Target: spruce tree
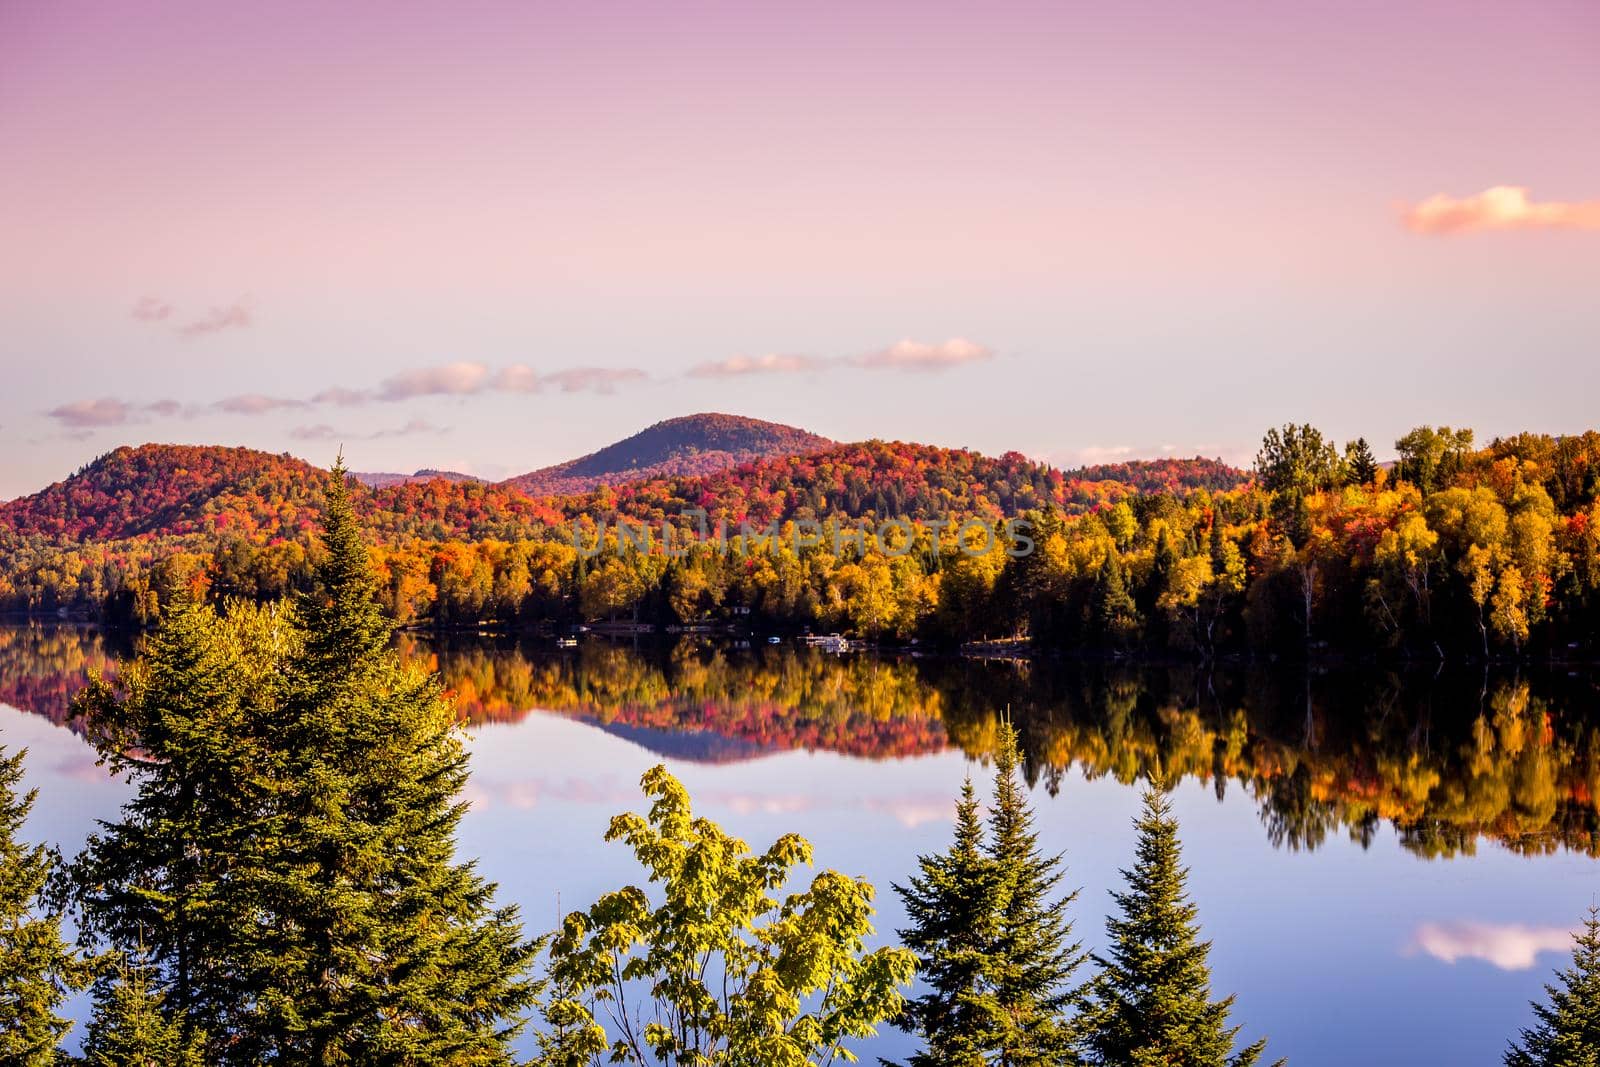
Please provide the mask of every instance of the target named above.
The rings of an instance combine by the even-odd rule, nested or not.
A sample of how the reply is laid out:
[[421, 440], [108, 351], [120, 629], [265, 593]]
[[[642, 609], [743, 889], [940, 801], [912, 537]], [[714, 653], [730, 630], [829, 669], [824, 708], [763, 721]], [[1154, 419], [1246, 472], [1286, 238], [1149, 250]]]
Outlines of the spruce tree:
[[189, 1033], [197, 1026], [216, 1039], [208, 1054], [212, 1062], [249, 1062], [248, 1044], [259, 992], [251, 973], [262, 950], [255, 935], [271, 923], [261, 889], [266, 860], [281, 841], [274, 809], [282, 770], [277, 732], [283, 654], [296, 635], [280, 612], [236, 604], [225, 617], [209, 607], [183, 601], [169, 610], [139, 659], [128, 665], [115, 685], [97, 679], [81, 695], [74, 707], [103, 760], [137, 789], [116, 820], [102, 824], [72, 866], [81, 935], [146, 964], [151, 992]]
[[990, 951], [998, 932], [997, 871], [984, 846], [984, 828], [971, 779], [965, 781], [957, 807], [955, 838], [947, 853], [919, 858], [920, 873], [895, 889], [903, 903], [911, 926], [898, 932], [904, 946], [918, 955], [918, 982], [926, 991], [908, 1001], [897, 1026], [922, 1039], [924, 1048], [907, 1060], [909, 1067], [982, 1067], [987, 1063], [989, 1014], [985, 999], [989, 986]]
[[1042, 853], [1020, 775], [1020, 748], [1017, 730], [1008, 721], [1002, 727], [996, 762], [994, 802], [989, 819], [989, 856], [997, 872], [998, 929], [991, 953], [990, 982], [991, 1025], [998, 1035], [996, 1063], [1006, 1067], [1075, 1063], [1076, 1017], [1082, 993], [1071, 982], [1085, 955], [1080, 944], [1071, 940], [1072, 928], [1065, 911], [1078, 897], [1075, 890], [1058, 899], [1055, 894], [1063, 876], [1061, 856]]
[[54, 855], [42, 845], [26, 846], [19, 837], [36, 797], [36, 792], [19, 793], [24, 752], [11, 756], [0, 746], [0, 1063], [20, 1067], [43, 1067], [57, 1062], [56, 1045], [71, 1023], [55, 1014], [65, 997], [88, 984], [88, 968], [61, 938], [58, 915], [41, 912], [40, 898], [54, 867]]
[[1108, 546], [1106, 557], [1098, 576], [1090, 606], [1092, 629], [1104, 644], [1120, 648], [1125, 647], [1137, 632], [1140, 624], [1140, 617], [1136, 603], [1128, 590], [1115, 549]]
[[1181, 864], [1177, 824], [1159, 781], [1145, 791], [1143, 814], [1136, 821], [1138, 841], [1134, 868], [1122, 871], [1127, 890], [1112, 893], [1121, 915], [1108, 918], [1109, 955], [1094, 957], [1101, 970], [1094, 984], [1085, 1045], [1091, 1063], [1119, 1067], [1141, 1065], [1183, 1067], [1246, 1067], [1257, 1062], [1265, 1047], [1264, 1039], [1234, 1054], [1233, 1047], [1239, 1028], [1226, 1025], [1234, 998], [1211, 1001], [1208, 942], [1199, 940], [1197, 910], [1186, 894], [1187, 871]]
[[326, 550], [316, 590], [295, 607], [178, 605], [116, 685], [93, 683], [78, 704], [89, 734], [107, 761], [138, 787], [121, 817], [93, 837], [72, 871], [85, 935], [148, 963], [142, 987], [106, 1004], [137, 1019], [160, 1017], [209, 1064], [307, 1063], [494, 1064], [510, 1062], [506, 1047], [535, 988], [525, 975], [536, 946], [523, 942], [514, 910], [493, 908], [493, 887], [453, 856], [467, 759], [450, 709], [433, 677], [403, 669], [389, 646], [391, 630], [376, 606], [365, 554], [340, 472], [330, 498]]
[[1549, 1003], [1532, 1005], [1538, 1022], [1534, 1027], [1522, 1030], [1520, 1043], [1513, 1042], [1503, 1061], [1511, 1067], [1600, 1067], [1600, 908], [1591, 907], [1581, 932], [1574, 936], [1573, 966], [1557, 971], [1557, 983], [1545, 985]]
[[1344, 461], [1351, 481], [1358, 485], [1369, 485], [1375, 480], [1379, 467], [1369, 445], [1363, 437], [1350, 442], [1345, 445]]
[[454, 836], [465, 807], [458, 797], [467, 776], [467, 759], [451, 708], [434, 677], [403, 667], [390, 645], [393, 626], [380, 614], [374, 582], [340, 463], [328, 495], [322, 558], [314, 587], [298, 605], [305, 636], [290, 666], [282, 751], [285, 757], [283, 845], [267, 880], [275, 916], [257, 983], [262, 989], [263, 1032], [277, 1057], [304, 1063], [490, 1064], [508, 1062], [507, 1046], [537, 988], [525, 974], [539, 946], [523, 941], [515, 909], [493, 906], [494, 887], [454, 856]]
[[143, 958], [121, 961], [97, 983], [94, 1011], [87, 1030], [82, 1059], [88, 1067], [205, 1067], [204, 1035], [185, 1025], [185, 1020], [172, 1018], [164, 1008], [165, 997], [157, 990], [153, 973]]
[[993, 802], [987, 825], [980, 818], [971, 781], [963, 786], [952, 847], [941, 855], [920, 858], [920, 874], [898, 890], [912, 924], [899, 935], [919, 959], [919, 979], [927, 990], [909, 1003], [899, 1025], [922, 1039], [924, 1048], [907, 1062], [913, 1067], [1074, 1064], [1075, 1016], [1082, 993], [1071, 982], [1085, 955], [1072, 938], [1065, 912], [1077, 895], [1054, 896], [1062, 875], [1060, 857], [1042, 854], [1018, 771], [1020, 759], [1016, 730], [1008, 723], [1002, 727], [997, 754]]

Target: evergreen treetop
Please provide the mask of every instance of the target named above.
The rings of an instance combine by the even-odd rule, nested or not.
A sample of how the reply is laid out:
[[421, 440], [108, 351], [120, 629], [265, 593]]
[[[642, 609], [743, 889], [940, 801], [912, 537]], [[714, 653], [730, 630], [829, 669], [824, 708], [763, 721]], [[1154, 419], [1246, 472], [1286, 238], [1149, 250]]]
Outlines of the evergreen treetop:
[[997, 748], [992, 805], [987, 822], [981, 821], [971, 780], [964, 785], [957, 809], [955, 838], [948, 852], [919, 859], [920, 873], [898, 889], [911, 923], [900, 935], [920, 960], [920, 980], [926, 991], [909, 1003], [900, 1025], [923, 1040], [924, 1048], [909, 1060], [912, 1067], [995, 1064], [1009, 1066], [1075, 1064], [1076, 1016], [1082, 992], [1072, 981], [1086, 954], [1072, 939], [1067, 912], [1077, 893], [1056, 896], [1062, 876], [1061, 857], [1042, 853], [1019, 771], [1020, 752], [1016, 730], [1008, 721], [1002, 728]]
[[341, 472], [329, 494], [326, 546], [314, 587], [293, 610], [231, 603], [225, 612], [188, 603], [171, 613], [118, 685], [92, 684], [79, 705], [104, 758], [130, 776], [138, 790], [118, 820], [96, 834], [73, 871], [85, 931], [127, 955], [148, 947], [148, 972], [141, 987], [109, 992], [105, 1011], [177, 1022], [185, 1049], [202, 1033], [207, 1064], [301, 1063], [508, 1064], [510, 1043], [537, 988], [527, 973], [538, 946], [523, 940], [515, 909], [494, 906], [494, 887], [453, 853], [468, 762], [452, 709], [434, 676], [402, 667], [390, 643], [391, 631], [373, 599], [374, 585]]
[[194, 1031], [181, 1016], [175, 1019], [164, 1007], [165, 998], [157, 989], [153, 972], [142, 957], [123, 958], [96, 983], [95, 1005], [83, 1048], [83, 1059], [87, 1067], [206, 1067], [203, 1033]]
[[1556, 981], [1545, 986], [1548, 1002], [1533, 1004], [1537, 1025], [1522, 1030], [1520, 1042], [1513, 1042], [1505, 1055], [1507, 1067], [1593, 1067], [1600, 1064], [1600, 908], [1591, 907], [1580, 932], [1575, 934], [1571, 966], [1557, 972]]
[[323, 547], [314, 587], [303, 599], [304, 655], [289, 665], [290, 686], [282, 747], [288, 761], [281, 800], [285, 813], [283, 846], [267, 874], [267, 892], [278, 912], [263, 975], [265, 1032], [288, 1057], [313, 1062], [502, 1063], [538, 986], [526, 974], [539, 945], [523, 940], [515, 907], [495, 908], [493, 886], [454, 856], [455, 832], [466, 808], [459, 795], [467, 777], [467, 758], [452, 709], [434, 676], [404, 667], [391, 645], [392, 625], [381, 613], [368, 557], [352, 507], [341, 461], [328, 494]]
[[40, 898], [54, 866], [54, 856], [44, 845], [26, 846], [19, 835], [35, 801], [36, 791], [19, 792], [25, 751], [11, 756], [0, 746], [0, 1064], [37, 1067], [56, 1064], [56, 1044], [71, 1025], [55, 1013], [67, 996], [88, 984], [89, 969], [62, 939], [57, 915], [41, 913]]
[[971, 778], [965, 780], [956, 810], [955, 838], [948, 852], [919, 858], [919, 873], [894, 888], [901, 898], [910, 925], [898, 932], [904, 945], [919, 957], [917, 979], [924, 992], [908, 1001], [897, 1026], [923, 1039], [924, 1047], [907, 1060], [909, 1067], [982, 1067], [988, 1062], [984, 1053], [990, 1047], [988, 994], [990, 949], [999, 931], [997, 869], [985, 851], [984, 830]]
[[1109, 1067], [1180, 1065], [1184, 1067], [1250, 1067], [1264, 1052], [1265, 1039], [1233, 1053], [1239, 1027], [1226, 1025], [1234, 998], [1211, 1001], [1208, 942], [1200, 941], [1196, 906], [1188, 899], [1176, 819], [1161, 784], [1156, 780], [1145, 790], [1142, 815], [1135, 822], [1138, 835], [1135, 866], [1122, 872], [1127, 888], [1113, 894], [1118, 913], [1107, 920], [1108, 954], [1094, 957], [1101, 970], [1093, 987], [1087, 1046], [1091, 1062]]

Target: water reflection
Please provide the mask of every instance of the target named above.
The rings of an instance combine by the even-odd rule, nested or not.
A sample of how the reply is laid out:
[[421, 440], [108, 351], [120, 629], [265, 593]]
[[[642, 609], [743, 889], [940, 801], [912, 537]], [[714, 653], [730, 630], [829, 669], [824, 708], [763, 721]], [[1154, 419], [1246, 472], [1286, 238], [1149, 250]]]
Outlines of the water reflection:
[[[438, 640], [405, 634], [403, 653], [438, 669], [470, 724], [518, 721], [537, 710], [578, 719], [672, 759], [723, 764], [788, 750], [827, 751], [864, 759], [917, 757], [952, 747], [981, 760], [992, 750], [998, 724], [1008, 712], [1023, 731], [1029, 779], [1054, 794], [1069, 771], [1131, 784], [1157, 770], [1207, 783], [1219, 796], [1240, 787], [1253, 799], [1272, 845], [1309, 851], [1342, 834], [1367, 846], [1382, 826], [1393, 825], [1405, 849], [1430, 858], [1470, 854], [1484, 838], [1526, 855], [1569, 849], [1600, 856], [1600, 726], [1594, 681], [1586, 676], [1328, 672], [1255, 669], [1200, 671], [1185, 667], [990, 663], [910, 658], [837, 657], [811, 649], [765, 648], [738, 650], [693, 641], [663, 648], [631, 648], [594, 641], [564, 653], [539, 643], [481, 639]], [[63, 723], [72, 693], [92, 671], [109, 669], [128, 649], [95, 630], [38, 626], [0, 629], [0, 701]]]

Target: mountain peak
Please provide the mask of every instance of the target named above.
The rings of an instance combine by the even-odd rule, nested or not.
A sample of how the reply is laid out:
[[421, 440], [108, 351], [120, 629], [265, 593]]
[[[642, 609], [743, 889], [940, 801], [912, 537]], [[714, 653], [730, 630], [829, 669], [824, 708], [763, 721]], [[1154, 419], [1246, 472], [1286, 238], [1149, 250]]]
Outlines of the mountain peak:
[[834, 446], [834, 441], [792, 426], [724, 413], [707, 412], [676, 417], [658, 422], [633, 435], [585, 456], [513, 478], [504, 483], [536, 496], [580, 493], [608, 484], [653, 477], [712, 473], [766, 458], [820, 451]]

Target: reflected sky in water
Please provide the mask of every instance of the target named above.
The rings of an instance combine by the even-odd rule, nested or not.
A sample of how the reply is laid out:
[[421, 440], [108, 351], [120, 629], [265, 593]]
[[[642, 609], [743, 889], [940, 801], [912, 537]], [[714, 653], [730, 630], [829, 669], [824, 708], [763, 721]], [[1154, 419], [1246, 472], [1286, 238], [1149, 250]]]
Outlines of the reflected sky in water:
[[[639, 874], [622, 846], [600, 841], [612, 814], [641, 808], [637, 779], [662, 760], [691, 789], [697, 808], [759, 848], [788, 830], [811, 838], [819, 864], [870, 878], [880, 889], [880, 933], [903, 921], [890, 885], [947, 842], [954, 796], [965, 774], [981, 775], [997, 714], [1009, 704], [1026, 740], [1044, 846], [1066, 852], [1079, 936], [1098, 947], [1118, 869], [1129, 863], [1139, 775], [1157, 761], [1186, 774], [1175, 792], [1194, 894], [1212, 948], [1216, 990], [1239, 994], [1235, 1020], [1296, 1064], [1491, 1064], [1528, 1015], [1527, 1003], [1565, 952], [1563, 936], [1600, 891], [1593, 845], [1596, 745], [1589, 680], [1569, 678], [1374, 678], [1045, 668], [836, 658], [782, 650], [724, 651], [704, 647], [640, 652], [599, 645], [560, 655], [536, 645], [408, 641], [405, 653], [437, 665], [469, 714], [473, 770], [460, 843], [537, 930]], [[0, 744], [30, 748], [27, 778], [42, 794], [27, 833], [71, 851], [126, 795], [61, 722], [67, 692], [114, 657], [91, 632], [0, 631]], [[858, 1052], [894, 1057], [908, 1047], [893, 1033]]]

